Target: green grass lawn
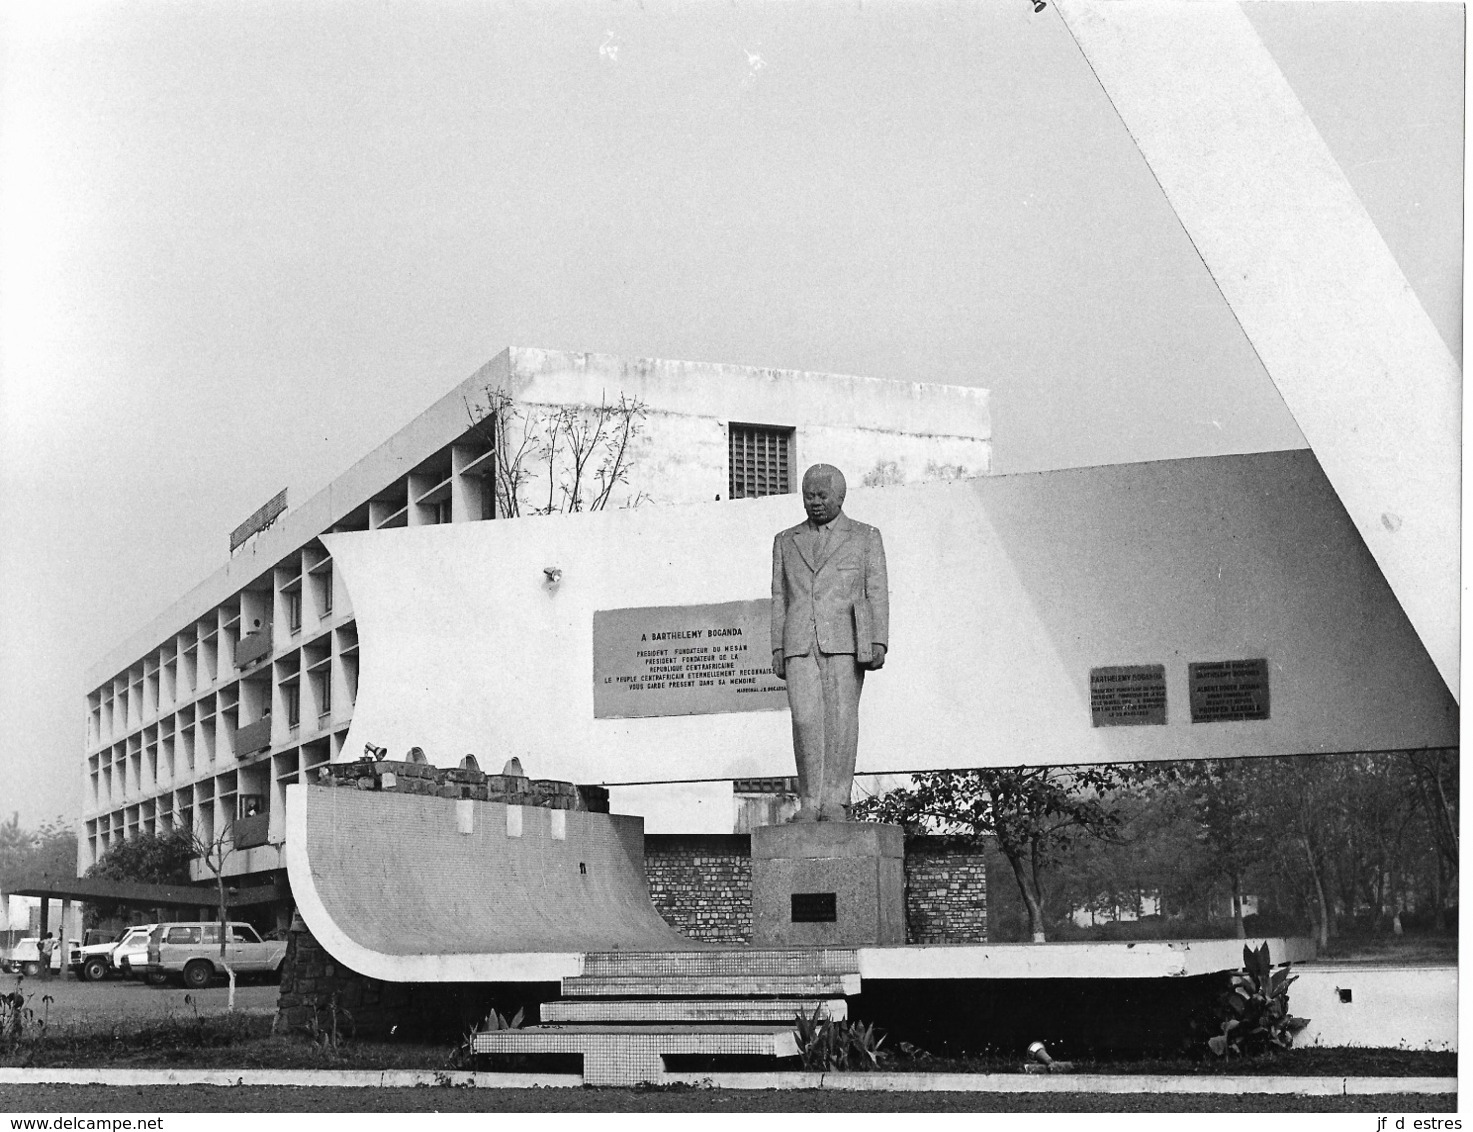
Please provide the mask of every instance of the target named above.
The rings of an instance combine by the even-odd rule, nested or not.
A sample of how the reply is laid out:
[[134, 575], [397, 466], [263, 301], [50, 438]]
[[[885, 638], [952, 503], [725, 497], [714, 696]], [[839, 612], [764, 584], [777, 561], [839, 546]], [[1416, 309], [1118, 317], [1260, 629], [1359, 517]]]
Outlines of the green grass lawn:
[[1458, 958], [1457, 940], [1454, 936], [1424, 935], [1345, 937], [1332, 939], [1328, 947], [1317, 956], [1315, 962], [1376, 963], [1391, 965], [1429, 966], [1442, 965], [1456, 966]]

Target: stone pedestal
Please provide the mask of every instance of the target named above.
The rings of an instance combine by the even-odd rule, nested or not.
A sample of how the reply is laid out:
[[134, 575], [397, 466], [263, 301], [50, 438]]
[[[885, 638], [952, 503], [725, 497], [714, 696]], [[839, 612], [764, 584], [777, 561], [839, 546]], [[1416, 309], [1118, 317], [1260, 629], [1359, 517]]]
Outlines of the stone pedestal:
[[751, 833], [753, 905], [753, 942], [754, 946], [841, 947], [904, 943], [904, 837], [900, 826], [855, 822], [822, 822], [761, 827]]

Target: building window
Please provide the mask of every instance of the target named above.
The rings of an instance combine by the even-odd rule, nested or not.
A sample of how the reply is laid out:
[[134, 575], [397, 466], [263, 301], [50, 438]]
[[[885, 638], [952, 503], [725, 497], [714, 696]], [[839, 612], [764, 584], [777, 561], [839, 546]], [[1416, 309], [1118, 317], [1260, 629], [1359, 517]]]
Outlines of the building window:
[[332, 613], [333, 605], [333, 575], [331, 565], [323, 573], [323, 596], [322, 605], [324, 618]]
[[294, 633], [300, 631], [302, 623], [302, 598], [300, 589], [287, 592], [286, 596], [289, 628]]
[[316, 677], [317, 684], [316, 688], [318, 703], [319, 716], [328, 715], [332, 712], [332, 683], [330, 667]]
[[791, 493], [790, 463], [793, 428], [731, 424], [729, 428], [729, 498], [736, 499]]
[[291, 683], [282, 685], [283, 698], [285, 703], [288, 726], [294, 728], [298, 726], [300, 721], [300, 692], [298, 683]]

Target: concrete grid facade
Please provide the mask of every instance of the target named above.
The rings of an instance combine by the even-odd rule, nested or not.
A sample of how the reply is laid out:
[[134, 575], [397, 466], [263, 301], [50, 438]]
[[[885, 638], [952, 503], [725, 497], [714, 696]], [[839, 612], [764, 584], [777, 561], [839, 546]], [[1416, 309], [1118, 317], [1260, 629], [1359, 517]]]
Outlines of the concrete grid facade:
[[[822, 460], [843, 467], [852, 485], [885, 485], [984, 474], [990, 470], [991, 430], [985, 389], [712, 364], [619, 358], [512, 347], [503, 352], [317, 494], [247, 542], [215, 573], [101, 660], [89, 674], [78, 872], [126, 837], [186, 823], [207, 839], [226, 834], [236, 847], [226, 866], [233, 877], [264, 879], [282, 869], [285, 786], [311, 780], [320, 766], [357, 756], [343, 749], [357, 694], [359, 643], [350, 597], [319, 536], [328, 533], [495, 519], [493, 456], [486, 429], [473, 427], [467, 405], [484, 404], [488, 391], [500, 391], [525, 419], [568, 406], [586, 415], [625, 396], [643, 403], [646, 415], [630, 449], [629, 475], [608, 506], [691, 503], [796, 490], [803, 467]], [[535, 501], [560, 469], [533, 467], [526, 494]]]

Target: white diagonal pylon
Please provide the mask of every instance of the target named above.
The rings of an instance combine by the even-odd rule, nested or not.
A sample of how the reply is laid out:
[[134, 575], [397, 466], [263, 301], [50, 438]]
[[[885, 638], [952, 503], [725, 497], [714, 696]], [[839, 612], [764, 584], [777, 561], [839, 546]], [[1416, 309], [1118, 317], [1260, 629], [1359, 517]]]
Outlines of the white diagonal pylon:
[[1056, 0], [1058, 9], [1269, 374], [1454, 696], [1459, 694], [1460, 369], [1306, 111], [1238, 4], [1205, 0]]

